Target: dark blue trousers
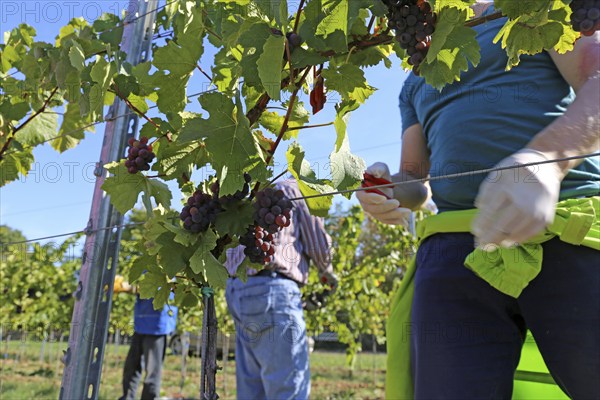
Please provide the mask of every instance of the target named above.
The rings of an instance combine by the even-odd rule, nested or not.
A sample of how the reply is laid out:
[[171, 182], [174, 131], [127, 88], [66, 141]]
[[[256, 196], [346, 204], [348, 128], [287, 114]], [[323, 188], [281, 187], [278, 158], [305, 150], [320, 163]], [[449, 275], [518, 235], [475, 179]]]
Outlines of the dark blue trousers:
[[518, 299], [502, 294], [463, 265], [465, 258], [473, 249], [473, 237], [469, 233], [436, 234], [425, 240], [418, 249], [414, 301], [412, 311], [411, 357], [416, 399], [511, 399], [514, 373], [519, 361], [521, 349], [527, 328], [531, 331], [552, 376], [567, 395], [574, 399], [600, 399], [600, 252], [584, 247], [569, 245], [556, 238], [543, 244], [543, 264], [541, 273], [531, 282]]
[[142, 373], [144, 370], [146, 374], [143, 381], [143, 387], [141, 397], [142, 400], [154, 400], [160, 397], [160, 391], [162, 376], [162, 366], [164, 361], [167, 344], [167, 340], [166, 335], [153, 335], [141, 334], [137, 332], [133, 335], [123, 371], [123, 395], [119, 400], [135, 400], [137, 388], [142, 378]]

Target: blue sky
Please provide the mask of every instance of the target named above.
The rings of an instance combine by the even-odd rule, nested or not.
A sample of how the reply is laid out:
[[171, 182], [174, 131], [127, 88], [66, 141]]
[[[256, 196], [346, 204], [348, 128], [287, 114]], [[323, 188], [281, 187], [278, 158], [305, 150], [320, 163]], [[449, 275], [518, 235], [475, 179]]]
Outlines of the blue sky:
[[[105, 125], [97, 125], [95, 134], [88, 134], [78, 147], [59, 155], [47, 144], [34, 150], [36, 160], [29, 175], [0, 189], [0, 223], [20, 230], [30, 239], [64, 233], [83, 229], [88, 221], [94, 183], [93, 168], [99, 156]], [[348, 127], [349, 140], [352, 151], [364, 159], [367, 165], [377, 161], [388, 162], [391, 170], [397, 170], [399, 164], [401, 127], [398, 105], [398, 96], [402, 84], [407, 75], [400, 67], [398, 60], [394, 58], [392, 69], [386, 69], [383, 65], [365, 70], [369, 84], [378, 89], [365, 104], [351, 115]], [[5, 32], [23, 22], [33, 26], [37, 31], [39, 40], [52, 42], [59, 30], [73, 17], [82, 16], [92, 22], [103, 12], [114, 13], [127, 7], [128, 1], [118, 0], [86, 1], [15, 1], [3, 0], [0, 4], [0, 31]], [[335, 132], [332, 126], [300, 131], [298, 139], [306, 151], [306, 156], [319, 176], [324, 177], [328, 174], [327, 161], [335, 140]], [[333, 122], [335, 97], [331, 95], [325, 109], [312, 118], [310, 124]], [[188, 93], [195, 93], [206, 89], [208, 81], [201, 73], [195, 73], [190, 82]], [[285, 166], [285, 153], [288, 143], [282, 143], [275, 156], [276, 170], [281, 171]], [[213, 52], [208, 48], [200, 63], [204, 70], [209, 71]], [[200, 111], [197, 99], [192, 98], [188, 111]], [[181, 195], [175, 192], [172, 205], [180, 209]], [[356, 201], [336, 196], [336, 202], [346, 205]], [[304, 95], [303, 100], [308, 104], [308, 98]]]

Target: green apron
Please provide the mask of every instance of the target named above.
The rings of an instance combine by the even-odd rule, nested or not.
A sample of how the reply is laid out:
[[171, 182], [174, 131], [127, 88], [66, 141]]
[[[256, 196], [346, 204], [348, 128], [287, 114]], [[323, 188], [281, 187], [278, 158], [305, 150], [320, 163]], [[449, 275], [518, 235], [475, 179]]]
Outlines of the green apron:
[[[529, 283], [540, 272], [542, 263], [542, 248], [541, 244], [557, 236], [563, 241], [575, 245], [583, 245], [600, 251], [600, 197], [563, 200], [558, 203], [554, 221], [547, 229], [524, 244], [514, 248], [498, 248], [491, 253], [476, 248], [465, 260], [465, 265], [499, 291], [516, 298]], [[416, 269], [416, 255], [410, 262], [400, 287], [392, 299], [390, 313], [386, 328], [387, 348], [386, 399], [412, 400], [414, 396], [414, 391], [410, 367], [410, 336], [405, 327], [410, 325], [412, 301], [414, 293], [414, 277]], [[447, 233], [470, 232], [472, 220], [478, 211], [474, 209], [441, 213], [427, 218], [417, 224], [417, 235], [419, 243], [436, 233]]]

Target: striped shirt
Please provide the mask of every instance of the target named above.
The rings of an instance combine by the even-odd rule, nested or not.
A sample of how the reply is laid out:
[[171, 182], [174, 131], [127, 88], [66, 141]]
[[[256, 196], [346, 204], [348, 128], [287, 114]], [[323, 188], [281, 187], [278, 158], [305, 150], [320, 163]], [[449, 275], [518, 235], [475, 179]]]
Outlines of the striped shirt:
[[[276, 234], [274, 238], [275, 245], [274, 261], [263, 268], [276, 271], [303, 285], [307, 283], [309, 263], [311, 259], [321, 273], [333, 273], [331, 261], [331, 239], [325, 230], [323, 219], [311, 215], [306, 204], [303, 200], [293, 201], [292, 218], [291, 224]], [[244, 246], [240, 246], [226, 250], [227, 259], [225, 264], [230, 276], [234, 277], [238, 267], [246, 257], [243, 252]], [[288, 198], [294, 198], [303, 197], [295, 180], [289, 179], [276, 183], [276, 189], [282, 190]], [[254, 275], [258, 270], [248, 269], [248, 276]]]

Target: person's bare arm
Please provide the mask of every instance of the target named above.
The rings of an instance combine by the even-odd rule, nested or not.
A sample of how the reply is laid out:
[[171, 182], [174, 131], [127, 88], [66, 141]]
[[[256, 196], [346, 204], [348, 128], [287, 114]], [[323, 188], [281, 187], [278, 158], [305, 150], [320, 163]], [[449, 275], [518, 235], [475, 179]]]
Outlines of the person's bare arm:
[[[598, 151], [600, 147], [600, 31], [589, 37], [583, 37], [576, 42], [574, 50], [565, 54], [559, 54], [553, 51], [549, 53], [565, 80], [572, 86], [576, 93], [576, 98], [564, 114], [534, 137], [527, 147], [544, 153], [549, 158], [553, 159], [584, 155]], [[583, 160], [574, 160], [558, 163], [559, 167], [564, 175], [570, 169], [578, 165]]]
[[[392, 176], [392, 182], [401, 182], [416, 179], [426, 178], [429, 174], [430, 162], [426, 142], [420, 124], [414, 124], [405, 130], [402, 137], [402, 146], [400, 168], [400, 172]], [[413, 184], [399, 185], [394, 187], [394, 198], [400, 199], [402, 206], [415, 210], [421, 207], [429, 198], [431, 194], [429, 184], [415, 183]]]

